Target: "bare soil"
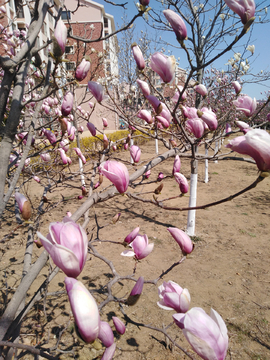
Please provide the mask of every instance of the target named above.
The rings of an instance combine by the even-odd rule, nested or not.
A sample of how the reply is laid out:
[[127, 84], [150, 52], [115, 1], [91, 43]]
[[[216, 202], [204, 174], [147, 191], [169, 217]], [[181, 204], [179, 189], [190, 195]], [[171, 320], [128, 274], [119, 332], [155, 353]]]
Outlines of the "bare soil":
[[[195, 249], [181, 265], [176, 266], [155, 285], [145, 283], [141, 297], [134, 306], [123, 305], [124, 318], [117, 303], [110, 303], [102, 309], [101, 318], [113, 326], [111, 317], [117, 314], [126, 324], [126, 333], [122, 336], [116, 335], [117, 348], [114, 359], [189, 359], [186, 355], [166, 340], [163, 334], [139, 324], [146, 324], [163, 329], [171, 324], [167, 331], [170, 336], [196, 359], [200, 358], [192, 350], [179, 329], [172, 322], [173, 311], [164, 311], [157, 306], [158, 296], [157, 286], [164, 281], [172, 280], [189, 289], [192, 307], [203, 307], [208, 314], [212, 306], [225, 320], [229, 334], [229, 349], [226, 359], [270, 360], [270, 249], [270, 205], [270, 176], [252, 190], [228, 202], [196, 212], [196, 226]], [[120, 256], [124, 246], [113, 242], [122, 242], [127, 234], [139, 225], [141, 234], [147, 234], [149, 241], [155, 244], [153, 252], [137, 264], [135, 277], [144, 276], [145, 280], [153, 280], [182, 257], [180, 249], [167, 230], [168, 226], [186, 230], [187, 212], [167, 211], [152, 204], [136, 201], [124, 196], [119, 196], [106, 202], [95, 205], [89, 212], [90, 221], [86, 229], [99, 253], [112, 261], [118, 273], [122, 275], [132, 274], [135, 264], [132, 258]], [[73, 319], [64, 286], [65, 274], [60, 271], [48, 286], [46, 297], [35, 304], [22, 323], [20, 342], [50, 350], [51, 355], [60, 354], [60, 359], [99, 359], [105, 349], [99, 344], [84, 344], [78, 337], [74, 328]], [[204, 164], [199, 163], [198, 205], [210, 203], [234, 194], [251, 184], [259, 176], [255, 164], [237, 161], [209, 162], [209, 182], [204, 184]], [[1, 314], [20, 281], [27, 234], [27, 226], [20, 226], [1, 246]], [[83, 200], [78, 200], [80, 182], [78, 177], [77, 189], [62, 189], [46, 194], [50, 202], [45, 206], [48, 210], [42, 217], [40, 231], [46, 236], [51, 221], [61, 221], [67, 211], [75, 212]], [[99, 304], [106, 298], [104, 286], [112, 276], [108, 265], [91, 255], [79, 279], [90, 289]], [[174, 159], [169, 159], [153, 169], [150, 178], [151, 184], [127, 189], [133, 193], [143, 193], [154, 189], [160, 184], [155, 181], [160, 170], [167, 176], [171, 175]], [[164, 188], [158, 199], [167, 199], [179, 195], [179, 188], [174, 179], [169, 177], [164, 180]], [[37, 208], [43, 189], [41, 185], [32, 181], [25, 187], [33, 205]], [[114, 285], [113, 292], [117, 298], [126, 298], [135, 282], [124, 280]], [[28, 301], [49, 273], [50, 265], [49, 261], [31, 288], [26, 299]], [[11, 217], [1, 226], [1, 239], [17, 227], [15, 217]], [[178, 207], [188, 206], [188, 195], [174, 200], [163, 201], [163, 205]], [[154, 143], [150, 142], [142, 146], [142, 161], [154, 156]], [[182, 159], [181, 171], [189, 180], [190, 164], [189, 159]], [[121, 219], [114, 226], [110, 223], [113, 216], [121, 211]], [[34, 262], [43, 250], [35, 247], [33, 257]], [[129, 160], [129, 152], [120, 152], [116, 156]], [[62, 195], [76, 197], [62, 203]], [[32, 355], [21, 354], [21, 359], [32, 359]], [[153, 192], [144, 196], [153, 200]], [[102, 188], [110, 185], [105, 179]], [[136, 171], [136, 165], [130, 171]]]

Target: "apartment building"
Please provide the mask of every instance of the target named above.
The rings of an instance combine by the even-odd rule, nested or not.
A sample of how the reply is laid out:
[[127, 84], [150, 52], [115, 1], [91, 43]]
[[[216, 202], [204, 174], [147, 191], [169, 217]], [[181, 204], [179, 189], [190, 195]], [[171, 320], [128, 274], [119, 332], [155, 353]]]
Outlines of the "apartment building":
[[[73, 0], [66, 0], [64, 9], [61, 16], [69, 30], [71, 37], [69, 37], [66, 45], [65, 58], [66, 79], [71, 79], [74, 75], [75, 69], [86, 54], [90, 59], [91, 67], [87, 77], [81, 82], [75, 93], [75, 101], [85, 112], [89, 111], [89, 106], [88, 102], [91, 97], [87, 88], [88, 81], [97, 81], [104, 85], [106, 84], [109, 89], [111, 85], [118, 83], [118, 76], [117, 37], [113, 36], [101, 41], [97, 39], [104, 38], [115, 31], [115, 25], [113, 16], [105, 12], [104, 6], [96, 2], [89, 0], [81, 0], [78, 8], [78, 3]], [[108, 120], [108, 129], [114, 129], [118, 127], [117, 120], [114, 114], [103, 108], [98, 104], [96, 104], [95, 111], [92, 113], [90, 121], [94, 123], [98, 128], [102, 128], [102, 116]], [[89, 43], [80, 41], [76, 38], [81, 38], [94, 41]], [[84, 125], [84, 119], [79, 117], [79, 124]]]
[[[100, 37], [104, 38], [115, 31], [115, 25], [113, 16], [105, 12], [104, 6], [89, 0], [81, 0], [79, 8], [75, 0], [66, 0], [65, 5], [66, 9], [62, 11], [62, 19], [67, 25], [67, 27], [71, 27], [71, 35], [95, 41], [90, 43], [84, 43], [80, 42], [75, 39], [68, 39], [65, 55], [66, 59], [69, 60], [66, 64], [67, 71], [71, 71], [74, 70], [80, 61], [80, 58], [86, 55], [90, 56], [93, 71], [97, 72], [94, 77], [92, 74], [92, 79], [102, 78], [110, 76], [114, 78], [118, 78], [117, 37], [111, 37], [103, 41], [96, 41]], [[100, 58], [102, 58], [102, 66], [98, 69], [96, 69]]]
[[[59, 65], [59, 70], [58, 74], [62, 81], [62, 86], [74, 78], [75, 70], [85, 55], [90, 57], [91, 65], [91, 69], [86, 79], [80, 83], [79, 87], [75, 93], [76, 103], [84, 109], [85, 113], [89, 110], [88, 100], [91, 98], [90, 94], [87, 90], [87, 82], [90, 80], [104, 82], [108, 85], [118, 82], [117, 38], [114, 36], [98, 42], [98, 38], [104, 38], [115, 31], [115, 25], [113, 16], [106, 13], [104, 7], [96, 2], [88, 0], [81, 0], [78, 7], [78, 2], [74, 0], [67, 0], [64, 2], [60, 0], [51, 0], [52, 7], [49, 10], [37, 39], [37, 47], [46, 44], [47, 40], [53, 37], [55, 25], [55, 17], [58, 13], [60, 6], [64, 8], [61, 14], [62, 19], [70, 30], [70, 34], [84, 39], [94, 40], [94, 42], [86, 43], [69, 37], [67, 41], [64, 57], [64, 62]], [[11, 0], [7, 2], [0, 0], [0, 5], [5, 7], [7, 13], [0, 13], [0, 22], [3, 28], [8, 26], [13, 30], [19, 30], [22, 34], [26, 31], [31, 19], [31, 10], [35, 3], [24, 0]], [[90, 120], [98, 127], [100, 127], [101, 118], [104, 117], [108, 118], [110, 128], [115, 128], [116, 124], [115, 115], [110, 121], [110, 114], [104, 113], [98, 103]], [[40, 53], [42, 61], [47, 62], [49, 48], [45, 47]], [[6, 50], [3, 45], [4, 41], [0, 45], [0, 54], [4, 54]], [[82, 125], [86, 124], [85, 119], [79, 117]], [[5, 36], [0, 30], [0, 39]]]
[[[34, 2], [26, 2], [26, 0], [9, 0], [8, 2], [4, 0], [0, 0], [0, 6], [4, 6], [7, 12], [1, 16], [1, 24], [4, 28], [8, 26], [13, 30], [26, 31], [30, 23], [31, 19], [31, 11], [34, 6]], [[51, 0], [51, 4], [52, 6], [49, 10], [46, 16], [40, 32], [37, 39], [37, 46], [41, 46], [45, 44], [47, 40], [52, 38], [54, 32], [55, 22], [54, 17], [58, 12], [61, 2], [60, 0]], [[47, 61], [48, 53], [48, 48], [40, 51], [40, 54], [42, 61]], [[4, 54], [3, 43], [0, 47], [1, 54]], [[0, 34], [1, 39], [2, 34]]]

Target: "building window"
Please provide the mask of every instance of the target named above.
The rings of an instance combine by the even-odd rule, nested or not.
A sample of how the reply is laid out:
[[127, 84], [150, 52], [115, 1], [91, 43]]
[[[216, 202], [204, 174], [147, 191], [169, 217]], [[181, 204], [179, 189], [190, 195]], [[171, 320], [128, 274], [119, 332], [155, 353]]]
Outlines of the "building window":
[[66, 46], [65, 49], [65, 53], [68, 54], [74, 54], [74, 46], [72, 45], [70, 46]]
[[67, 20], [72, 18], [71, 17], [70, 11], [62, 11], [61, 15], [61, 19], [63, 20]]
[[19, 0], [15, 0], [15, 7], [16, 13], [18, 18], [24, 18], [24, 12], [22, 2]]
[[108, 28], [108, 18], [104, 17], [104, 27], [107, 28]]
[[67, 62], [66, 65], [66, 70], [69, 71], [73, 71], [75, 68], [75, 62]]

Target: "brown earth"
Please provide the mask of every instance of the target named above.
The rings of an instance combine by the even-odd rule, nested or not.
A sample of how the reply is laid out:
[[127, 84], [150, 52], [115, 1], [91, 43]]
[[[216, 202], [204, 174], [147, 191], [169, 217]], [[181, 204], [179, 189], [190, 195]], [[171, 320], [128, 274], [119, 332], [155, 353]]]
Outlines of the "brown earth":
[[[164, 281], [172, 280], [189, 290], [193, 307], [202, 307], [208, 314], [212, 306], [225, 320], [229, 334], [229, 349], [226, 359], [270, 360], [270, 308], [269, 245], [270, 195], [269, 190], [270, 178], [267, 178], [254, 189], [232, 200], [217, 206], [196, 211], [196, 226], [195, 249], [183, 263], [175, 267], [160, 280], [156, 286], [146, 283], [139, 301], [133, 306], [123, 305], [123, 310], [130, 320], [126, 321], [127, 332], [122, 336], [116, 336], [117, 348], [114, 359], [189, 359], [179, 349], [167, 342], [163, 334], [140, 325], [146, 324], [163, 329], [171, 323], [167, 333], [194, 357], [198, 359], [176, 325], [171, 325], [173, 312], [160, 309], [156, 304], [158, 297], [157, 286]], [[156, 243], [153, 252], [137, 264], [135, 277], [143, 276], [147, 280], [153, 280], [181, 258], [180, 249], [167, 230], [169, 226], [185, 229], [187, 218], [187, 212], [167, 211], [150, 204], [132, 200], [125, 196], [119, 196], [111, 200], [94, 206], [89, 213], [90, 220], [87, 230], [98, 252], [112, 261], [118, 273], [122, 275], [132, 274], [135, 263], [133, 258], [119, 256], [124, 249], [122, 245], [108, 241], [121, 242], [130, 231], [140, 225], [140, 234], [147, 234], [150, 242]], [[31, 345], [37, 345], [49, 350], [52, 355], [60, 354], [60, 359], [99, 359], [105, 349], [95, 345], [83, 344], [76, 334], [64, 285], [65, 275], [60, 271], [48, 286], [46, 299], [38, 302], [26, 316], [22, 325], [20, 342]], [[258, 173], [255, 164], [237, 161], [220, 161], [209, 165], [209, 183], [204, 184], [204, 163], [199, 163], [198, 205], [210, 203], [233, 194], [248, 186], [257, 178]], [[27, 234], [27, 226], [16, 228], [15, 217], [10, 217], [1, 227], [1, 239], [15, 229], [14, 233], [1, 244], [1, 314], [20, 281]], [[42, 217], [40, 231], [46, 236], [50, 221], [61, 221], [67, 211], [74, 212], [83, 201], [76, 198], [80, 193], [78, 180], [75, 189], [66, 189], [59, 187], [46, 195], [50, 202], [44, 206], [48, 211]], [[106, 291], [103, 287], [112, 276], [108, 265], [91, 255], [79, 279], [91, 290], [99, 304], [104, 300]], [[157, 196], [159, 200], [170, 198], [179, 194], [178, 186], [173, 178], [165, 178], [162, 194]], [[34, 206], [37, 207], [44, 187], [32, 181], [27, 183], [24, 192], [28, 194]], [[101, 317], [113, 327], [111, 317], [116, 315], [125, 321], [117, 303], [110, 303], [101, 310]], [[119, 298], [126, 298], [135, 283], [124, 279], [113, 286], [113, 294]], [[167, 176], [171, 175], [173, 159], [169, 159], [153, 169], [149, 180], [154, 181], [161, 170]], [[29, 300], [50, 270], [49, 262], [30, 289], [27, 299]], [[142, 161], [154, 156], [154, 144], [150, 142], [142, 146]], [[159, 184], [154, 182], [149, 185], [127, 189], [133, 193], [144, 193], [156, 188]], [[184, 207], [188, 205], [188, 196], [164, 202], [165, 205]], [[189, 159], [182, 159], [181, 172], [189, 178]], [[110, 224], [112, 217], [121, 211], [121, 219], [114, 225]], [[43, 250], [34, 247], [33, 262]], [[116, 156], [129, 160], [128, 152], [120, 152]], [[75, 197], [63, 202], [61, 195]], [[30, 359], [32, 355], [23, 355], [19, 358]], [[152, 193], [144, 196], [149, 199], [153, 197]], [[110, 184], [105, 180], [101, 188]]]

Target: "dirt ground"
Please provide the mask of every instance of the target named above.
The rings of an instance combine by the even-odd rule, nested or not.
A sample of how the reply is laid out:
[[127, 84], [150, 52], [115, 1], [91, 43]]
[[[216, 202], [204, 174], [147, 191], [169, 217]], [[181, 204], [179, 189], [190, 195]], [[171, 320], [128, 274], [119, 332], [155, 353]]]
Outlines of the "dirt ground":
[[[226, 359], [270, 360], [270, 249], [270, 194], [269, 190], [270, 180], [269, 176], [255, 188], [231, 201], [196, 212], [196, 224], [195, 249], [182, 264], [175, 267], [160, 280], [157, 285], [146, 283], [140, 298], [134, 306], [122, 305], [122, 310], [128, 317], [123, 316], [118, 303], [110, 303], [102, 309], [101, 318], [113, 326], [111, 317], [117, 314], [126, 324], [126, 334], [115, 337], [117, 347], [114, 359], [125, 360], [134, 359], [189, 359], [186, 355], [167, 341], [162, 333], [139, 325], [146, 324], [163, 329], [171, 324], [167, 331], [169, 335], [196, 359], [200, 359], [193, 351], [176, 325], [172, 324], [173, 311], [165, 311], [157, 306], [158, 296], [157, 287], [164, 281], [173, 280], [191, 293], [191, 307], [202, 307], [208, 314], [212, 306], [225, 320], [229, 334], [229, 349]], [[150, 204], [133, 200], [125, 196], [119, 196], [106, 202], [95, 205], [89, 212], [90, 221], [86, 229], [98, 252], [112, 261], [118, 273], [122, 275], [132, 275], [135, 263], [132, 258], [119, 256], [124, 249], [122, 245], [114, 242], [122, 242], [127, 234], [139, 225], [141, 234], [147, 234], [149, 241], [155, 244], [153, 252], [137, 264], [135, 277], [144, 276], [145, 280], [153, 280], [181, 258], [181, 251], [167, 230], [168, 226], [186, 230], [187, 212], [167, 211]], [[73, 319], [64, 286], [65, 274], [61, 270], [47, 288], [46, 301], [40, 300], [25, 317], [22, 324], [20, 341], [25, 344], [36, 345], [49, 350], [51, 355], [60, 354], [60, 359], [99, 359], [105, 349], [99, 344], [83, 344], [74, 331]], [[209, 162], [209, 182], [204, 184], [204, 165], [200, 162], [198, 177], [198, 205], [210, 203], [234, 194], [251, 184], [258, 177], [257, 167], [250, 163], [235, 161]], [[20, 281], [23, 258], [27, 236], [27, 226], [21, 226], [1, 244], [1, 314]], [[45, 236], [48, 232], [48, 224], [53, 221], [61, 221], [67, 211], [74, 212], [83, 201], [76, 198], [80, 193], [79, 189], [65, 189], [60, 187], [47, 195], [49, 202], [46, 206], [49, 211], [42, 216], [40, 230]], [[79, 279], [89, 288], [99, 304], [106, 298], [104, 286], [112, 276], [108, 265], [91, 255]], [[174, 159], [171, 158], [154, 168], [149, 179], [152, 184], [127, 189], [132, 193], [138, 193], [148, 199], [153, 199], [153, 193], [142, 195], [158, 186], [155, 181], [160, 170], [167, 176], [171, 175]], [[172, 177], [163, 179], [164, 187], [158, 199], [168, 199], [179, 194], [178, 185]], [[44, 187], [32, 180], [25, 189], [36, 209]], [[125, 299], [135, 283], [124, 279], [113, 286], [113, 293], [116, 297]], [[48, 274], [50, 267], [49, 261], [27, 294], [27, 302]], [[16, 228], [16, 220], [12, 215], [0, 230], [1, 239]], [[142, 146], [142, 163], [154, 155], [154, 143], [150, 142]], [[172, 200], [164, 201], [165, 205], [184, 207], [188, 205], [188, 196]], [[190, 164], [189, 159], [182, 159], [181, 171], [189, 180]], [[120, 219], [115, 225], [110, 224], [112, 217], [121, 211]], [[43, 250], [35, 247], [33, 257], [34, 262]], [[129, 152], [120, 152], [116, 156], [129, 160]], [[32, 355], [21, 354], [21, 359], [33, 359]], [[104, 181], [102, 188], [108, 186], [110, 182]], [[63, 202], [62, 195], [71, 197]], [[129, 166], [130, 173], [137, 170]], [[91, 160], [85, 169], [91, 168]], [[166, 150], [160, 147], [159, 153]]]

